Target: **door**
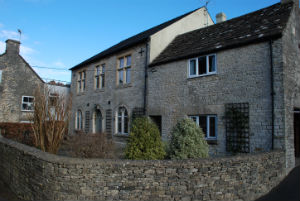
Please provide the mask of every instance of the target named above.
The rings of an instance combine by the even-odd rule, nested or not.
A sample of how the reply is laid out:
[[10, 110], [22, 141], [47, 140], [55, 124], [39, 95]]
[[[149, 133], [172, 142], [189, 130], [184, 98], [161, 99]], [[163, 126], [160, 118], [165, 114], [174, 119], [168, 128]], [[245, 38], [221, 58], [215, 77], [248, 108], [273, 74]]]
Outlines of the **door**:
[[162, 132], [162, 117], [160, 116], [150, 116], [150, 117], [157, 126], [160, 132], [161, 135]]
[[294, 115], [294, 141], [295, 153], [295, 157], [300, 157], [300, 110], [295, 110]]
[[101, 133], [102, 131], [102, 115], [100, 110], [96, 110], [95, 115], [94, 123], [95, 127], [95, 133]]

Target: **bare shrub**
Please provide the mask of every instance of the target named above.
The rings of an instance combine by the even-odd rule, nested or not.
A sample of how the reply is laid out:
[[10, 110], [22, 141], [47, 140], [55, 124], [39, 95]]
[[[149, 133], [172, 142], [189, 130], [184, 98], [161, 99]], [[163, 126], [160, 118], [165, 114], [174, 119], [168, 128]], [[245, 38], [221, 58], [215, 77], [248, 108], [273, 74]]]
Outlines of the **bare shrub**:
[[63, 138], [67, 131], [70, 114], [71, 106], [71, 94], [67, 97], [63, 94], [58, 93], [50, 90], [46, 85], [42, 87], [38, 86], [35, 91], [34, 96], [34, 113], [29, 117], [33, 123], [32, 122], [32, 126], [34, 137], [34, 145], [44, 151], [56, 154], [63, 139]]
[[116, 158], [115, 153], [115, 146], [113, 140], [105, 133], [88, 134], [82, 133], [80, 133], [73, 136], [68, 136], [66, 140], [63, 143], [63, 149], [68, 152], [70, 156], [74, 157], [87, 158], [100, 158], [111, 159]]

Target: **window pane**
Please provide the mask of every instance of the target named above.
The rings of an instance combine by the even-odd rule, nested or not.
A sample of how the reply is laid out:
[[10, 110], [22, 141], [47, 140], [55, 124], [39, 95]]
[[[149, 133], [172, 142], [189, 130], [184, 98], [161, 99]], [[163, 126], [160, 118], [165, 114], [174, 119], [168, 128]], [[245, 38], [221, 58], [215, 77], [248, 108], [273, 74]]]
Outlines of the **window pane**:
[[127, 64], [126, 62], [126, 66], [131, 66], [131, 56], [127, 56], [126, 58]]
[[23, 102], [29, 102], [28, 97], [23, 97]]
[[100, 69], [98, 65], [96, 68], [96, 75], [99, 75], [100, 73]]
[[100, 85], [99, 76], [96, 76], [96, 88], [100, 88]]
[[198, 60], [198, 71], [199, 75], [204, 74], [206, 74], [207, 73], [206, 69], [207, 71], [206, 66], [206, 57], [199, 57]]
[[84, 70], [83, 72], [83, 79], [87, 78], [86, 77], [86, 74]]
[[27, 110], [27, 104], [22, 104], [22, 110]]
[[2, 70], [0, 70], [0, 82], [1, 84], [2, 76]]
[[124, 66], [124, 58], [120, 58], [119, 61], [119, 68], [123, 68]]
[[103, 88], [105, 85], [105, 74], [102, 74], [101, 79], [102, 77], [101, 82]]
[[209, 72], [215, 72], [216, 70], [216, 62], [215, 55], [211, 55], [210, 57], [209, 55]]
[[207, 136], [207, 117], [205, 116], [200, 116], [199, 119], [199, 125], [202, 129], [205, 135], [206, 138]]
[[[126, 133], [127, 135], [128, 131], [128, 117], [126, 116], [124, 116], [124, 133]], [[127, 112], [127, 111], [126, 110], [126, 112]]]
[[216, 137], [216, 117], [209, 117], [210, 132], [210, 136], [208, 137]]
[[33, 103], [34, 100], [33, 97], [28, 97], [29, 102], [32, 103]]
[[119, 84], [123, 84], [123, 70], [120, 70], [119, 73], [118, 77], [119, 79]]
[[85, 90], [85, 80], [81, 81], [83, 82], [82, 85], [82, 90]]
[[102, 73], [105, 73], [105, 65], [103, 63], [102, 68]]
[[190, 76], [196, 75], [196, 60], [190, 60]]
[[126, 83], [130, 83], [131, 81], [131, 70], [132, 69], [128, 68], [126, 70]]
[[118, 132], [121, 133], [122, 133], [122, 117], [119, 116], [118, 119]]
[[197, 117], [195, 116], [191, 116], [193, 117], [189, 117], [196, 123], [197, 123]]

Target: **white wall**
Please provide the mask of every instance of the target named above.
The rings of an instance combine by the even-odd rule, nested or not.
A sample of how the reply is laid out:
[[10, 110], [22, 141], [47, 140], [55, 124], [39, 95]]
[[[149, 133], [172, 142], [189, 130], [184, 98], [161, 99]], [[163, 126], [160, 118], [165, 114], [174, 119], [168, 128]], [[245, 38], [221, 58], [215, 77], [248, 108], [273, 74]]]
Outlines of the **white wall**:
[[162, 30], [151, 36], [150, 47], [150, 63], [163, 51], [174, 38], [178, 35], [198, 29], [207, 26], [207, 24], [210, 25], [214, 24], [214, 23], [207, 11], [205, 7], [203, 7], [199, 9], [180, 20], [167, 27]]

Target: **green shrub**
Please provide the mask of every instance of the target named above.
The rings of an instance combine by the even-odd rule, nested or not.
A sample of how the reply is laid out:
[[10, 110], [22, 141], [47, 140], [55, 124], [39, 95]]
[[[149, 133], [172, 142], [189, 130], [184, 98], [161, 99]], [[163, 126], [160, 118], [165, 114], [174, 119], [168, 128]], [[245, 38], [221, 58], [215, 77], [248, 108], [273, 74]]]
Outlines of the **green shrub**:
[[173, 129], [171, 135], [172, 133], [171, 140], [169, 146], [168, 154], [171, 159], [178, 159], [199, 158], [204, 158], [208, 157], [208, 149], [209, 151], [208, 145], [204, 137], [204, 134], [201, 128], [197, 126], [193, 120], [184, 118], [177, 123]]
[[145, 117], [139, 117], [134, 120], [132, 126], [131, 131], [129, 137], [129, 141], [126, 147], [125, 154], [127, 159], [144, 160], [149, 160], [164, 159], [164, 158], [166, 154], [160, 135], [160, 133], [156, 125], [149, 118]]

